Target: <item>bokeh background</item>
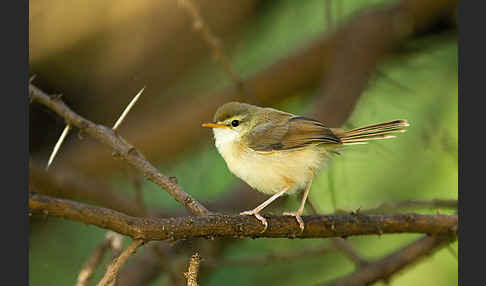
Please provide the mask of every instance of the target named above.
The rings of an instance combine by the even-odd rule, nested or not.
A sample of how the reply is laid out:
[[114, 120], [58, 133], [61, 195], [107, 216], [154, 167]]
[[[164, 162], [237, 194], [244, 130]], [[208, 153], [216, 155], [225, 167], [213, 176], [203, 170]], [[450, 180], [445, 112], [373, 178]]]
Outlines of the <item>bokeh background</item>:
[[[236, 213], [258, 204], [265, 198], [246, 186], [230, 172], [214, 147], [212, 133], [200, 126], [202, 121], [211, 120], [216, 107], [228, 100], [237, 99], [308, 116], [313, 115], [329, 123], [344, 121], [342, 126], [349, 128], [388, 120], [405, 119], [410, 122], [409, 131], [395, 139], [354, 146], [333, 159], [328, 170], [324, 170], [314, 181], [309, 197], [320, 213], [372, 208], [384, 203], [408, 200], [458, 199], [458, 111], [457, 13], [443, 18], [422, 31], [413, 31], [409, 37], [383, 52], [379, 44], [364, 45], [360, 35], [346, 28], [364, 13], [411, 2], [415, 8], [421, 1], [348, 0], [264, 1], [193, 0], [204, 22], [222, 43], [221, 50], [242, 84], [243, 92], [224, 69], [224, 63], [213, 56], [214, 51], [194, 28], [194, 18], [176, 1], [94, 1], [36, 0], [29, 3], [29, 53], [30, 73], [36, 76], [33, 83], [49, 94], [62, 93], [64, 101], [80, 114], [95, 122], [111, 126], [134, 95], [145, 85], [145, 92], [118, 131], [165, 174], [175, 177], [185, 191], [217, 211]], [[338, 252], [259, 264], [232, 264], [227, 261], [262, 257], [270, 253], [290, 253], [331, 244], [330, 240], [242, 239], [230, 242], [213, 241], [219, 248], [208, 243], [198, 247], [217, 248], [215, 258], [207, 257], [206, 263], [216, 264], [203, 275], [202, 285], [312, 285], [347, 274], [354, 270], [354, 264]], [[97, 187], [108, 189], [123, 202], [128, 214], [136, 205], [134, 181], [140, 182], [146, 208], [157, 215], [188, 215], [169, 195], [127, 168], [121, 160], [114, 159], [107, 148], [74, 130], [68, 137], [49, 171], [66, 189], [73, 178], [96, 194]], [[73, 285], [84, 261], [104, 238], [106, 230], [51, 217], [32, 216], [30, 222], [29, 285]], [[457, 285], [457, 241], [390, 279], [391, 285]], [[31, 182], [37, 171], [39, 178], [52, 149], [64, 126], [63, 119], [39, 105], [33, 103], [30, 107], [30, 132]], [[150, 247], [144, 246], [131, 260], [123, 273], [120, 285], [138, 285], [128, 282], [140, 268], [155, 268], [150, 277], [142, 280], [131, 279], [140, 285], [177, 285], [170, 273], [180, 271], [191, 253], [181, 248], [167, 261], [156, 261], [148, 254]], [[358, 95], [343, 120], [317, 110], [330, 95], [331, 79], [339, 77], [341, 86], [348, 81], [353, 85], [353, 70], [365, 74], [366, 84], [359, 87]], [[353, 237], [347, 239], [363, 257], [373, 261], [420, 237], [412, 234]], [[102, 194], [70, 195], [69, 190], [57, 190], [59, 196], [115, 208]], [[293, 196], [282, 200], [266, 212], [276, 213], [297, 207], [300, 198]], [[369, 68], [355, 69], [353, 55], [363, 58], [377, 50], [381, 53], [377, 60], [363, 63]], [[345, 40], [326, 48], [326, 40], [345, 33]], [[423, 1], [433, 3], [423, 7], [424, 11], [435, 5], [447, 5], [447, 1]], [[101, 266], [92, 281], [98, 281], [104, 270]], [[351, 50], [351, 55], [335, 55], [338, 50]], [[376, 29], [384, 29], [383, 38], [387, 37], [386, 28], [377, 23]], [[419, 209], [423, 213], [436, 213], [436, 209]], [[324, 110], [341, 110], [337, 104]], [[168, 271], [162, 264], [176, 265]]]

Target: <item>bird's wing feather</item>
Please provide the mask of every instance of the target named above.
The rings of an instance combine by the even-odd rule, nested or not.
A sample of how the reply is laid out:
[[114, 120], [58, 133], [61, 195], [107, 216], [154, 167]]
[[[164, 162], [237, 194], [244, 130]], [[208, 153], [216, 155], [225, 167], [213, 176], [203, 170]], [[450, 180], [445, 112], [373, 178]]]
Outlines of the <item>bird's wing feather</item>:
[[304, 117], [295, 116], [283, 121], [281, 124], [272, 122], [268, 122], [260, 124], [254, 127], [247, 137], [248, 143], [250, 148], [256, 151], [262, 151], [285, 150], [300, 148], [313, 144], [321, 144], [325, 143], [332, 144], [336, 144], [341, 143], [339, 139], [331, 130], [331, 129], [325, 126], [319, 121]]

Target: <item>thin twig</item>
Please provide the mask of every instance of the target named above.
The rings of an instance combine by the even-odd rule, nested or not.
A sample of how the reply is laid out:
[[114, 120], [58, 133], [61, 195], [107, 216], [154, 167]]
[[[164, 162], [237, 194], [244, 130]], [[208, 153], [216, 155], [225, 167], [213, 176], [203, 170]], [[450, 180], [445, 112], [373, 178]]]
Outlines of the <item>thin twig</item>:
[[[244, 77], [243, 83], [246, 93], [245, 100], [260, 105], [272, 105], [304, 89], [315, 87], [320, 81], [332, 76], [338, 83], [337, 92], [325, 92], [326, 101], [319, 106], [312, 104], [318, 116], [314, 119], [321, 120], [331, 127], [340, 127], [353, 111], [351, 101], [359, 101], [359, 96], [344, 96], [341, 91], [348, 85], [347, 80], [349, 76], [355, 78], [353, 61], [346, 67], [341, 67], [342, 59], [356, 61], [363, 55], [361, 46], [353, 44], [357, 38], [369, 38], [362, 35], [361, 26], [369, 26], [369, 20], [379, 21], [378, 32], [389, 26], [396, 27], [396, 15], [405, 22], [416, 22], [413, 38], [405, 38], [399, 33], [390, 37], [396, 40], [396, 48], [389, 55], [401, 55], [401, 59], [407, 60], [411, 56], [409, 50], [402, 52], [402, 43], [431, 37], [434, 33], [425, 34], [421, 32], [439, 26], [447, 20], [449, 14], [457, 12], [457, 1], [438, 1], [408, 0], [406, 1], [387, 1], [381, 8], [373, 9], [373, 16], [365, 12], [357, 14], [337, 27], [331, 34], [325, 31], [259, 71]], [[160, 107], [154, 112], [146, 112], [144, 121], [149, 122], [157, 122], [157, 124], [134, 125], [125, 130], [125, 135], [139, 146], [144, 146], [144, 153], [153, 158], [168, 161], [197, 142], [210, 140], [209, 132], [201, 132], [201, 125], [193, 123], [207, 121], [214, 115], [214, 111], [222, 104], [229, 101], [238, 100], [238, 94], [232, 84], [229, 88], [224, 87], [188, 101], [187, 96], [181, 97], [177, 104], [168, 105], [164, 110], [164, 119], [160, 118]], [[66, 161], [66, 164], [73, 165], [87, 174], [101, 177], [112, 172], [120, 167], [114, 160], [110, 160], [107, 153], [87, 143], [71, 151], [66, 157], [78, 159]], [[342, 74], [334, 75], [335, 68], [330, 64], [342, 51], [341, 47], [349, 51], [336, 60], [335, 67], [341, 70], [345, 68]], [[177, 133], [180, 138], [188, 138], [185, 140], [167, 140], [166, 134]], [[339, 0], [332, 3], [338, 8], [340, 4], [347, 5], [345, 1]], [[346, 95], [354, 94], [354, 90], [350, 91], [346, 90]], [[369, 47], [369, 52], [374, 52], [375, 47]], [[424, 47], [420, 45], [418, 51], [424, 51]], [[342, 39], [346, 37], [349, 41], [343, 43]], [[359, 88], [357, 95], [364, 94]], [[451, 27], [445, 31], [454, 31]], [[340, 29], [347, 26], [350, 29]]]
[[84, 132], [90, 135], [96, 139], [114, 149], [115, 153], [125, 159], [128, 163], [141, 172], [151, 181], [164, 189], [177, 201], [187, 208], [193, 215], [206, 215], [210, 213], [204, 206], [190, 196], [190, 195], [183, 191], [181, 187], [174, 183], [167, 177], [158, 171], [139, 151], [120, 136], [116, 134], [113, 130], [102, 125], [98, 125], [82, 117], [70, 109], [61, 99], [57, 98], [53, 99], [32, 84], [29, 85], [30, 98], [44, 105], [55, 112], [66, 120], [69, 124], [77, 127]]
[[388, 281], [388, 279], [399, 271], [412, 264], [417, 262], [421, 259], [451, 242], [451, 237], [443, 236], [426, 236], [381, 259], [366, 266], [360, 268], [351, 274], [322, 285], [329, 286], [360, 285], [368, 285], [381, 280]]
[[29, 193], [29, 208], [31, 213], [41, 213], [98, 226], [105, 229], [109, 229], [135, 239], [154, 240], [174, 240], [194, 238], [208, 238], [225, 237], [229, 238], [244, 237], [319, 238], [377, 234], [400, 233], [447, 234], [455, 236], [457, 232], [458, 215], [449, 215], [435, 214], [431, 215], [411, 214], [357, 214], [304, 216], [303, 220], [306, 226], [302, 234], [296, 220], [288, 216], [265, 216], [269, 222], [269, 226], [265, 233], [261, 233], [263, 226], [256, 218], [248, 216], [213, 215], [192, 217], [182, 217], [165, 219], [159, 218], [145, 218], [133, 217], [108, 209], [33, 193]]
[[120, 255], [120, 256], [112, 261], [107, 270], [104, 276], [101, 280], [97, 285], [100, 286], [105, 286], [113, 280], [118, 274], [118, 273], [127, 261], [130, 256], [135, 253], [139, 246], [145, 242], [140, 239], [134, 239], [131, 243]]
[[336, 250], [335, 249], [326, 245], [327, 246], [316, 247], [297, 250], [299, 251], [285, 252], [284, 253], [280, 252], [270, 253], [264, 256], [260, 257], [242, 258], [229, 260], [225, 260], [214, 262], [208, 261], [208, 265], [215, 267], [222, 267], [249, 266], [253, 266], [266, 265], [272, 263], [294, 261], [301, 258], [306, 258], [314, 256], [320, 256], [328, 254]]
[[89, 285], [90, 280], [92, 277], [96, 268], [100, 265], [106, 251], [109, 247], [111, 241], [105, 240], [101, 244], [96, 247], [91, 256], [84, 264], [78, 276], [76, 286], [85, 286]]
[[198, 284], [197, 280], [201, 259], [201, 258], [198, 252], [196, 252], [196, 253], [192, 255], [189, 264], [188, 271], [183, 275], [186, 277], [187, 281], [187, 286], [198, 286]]
[[[337, 238], [332, 238], [331, 241], [336, 249], [340, 250], [347, 257], [352, 261], [354, 262], [357, 267], [361, 267], [367, 265], [368, 261], [361, 257], [359, 254], [349, 242], [340, 237], [335, 237]], [[307, 201], [307, 203], [310, 207], [311, 210], [313, 214], [317, 214], [319, 213], [316, 206], [313, 203], [313, 201], [310, 197]]]
[[57, 142], [55, 145], [53, 150], [49, 158], [48, 162], [46, 166], [46, 171], [48, 170], [50, 166], [61, 146], [63, 142], [71, 128], [71, 124], [67, 124]]
[[113, 259], [119, 256], [121, 252], [122, 248], [122, 242], [123, 236], [114, 232], [110, 230], [106, 232], [105, 238], [101, 244], [96, 247], [91, 256], [85, 263], [82, 268], [78, 276], [76, 286], [87, 286], [94, 273], [96, 269], [100, 264], [105, 254], [106, 250], [111, 249], [113, 254]]
[[127, 107], [125, 109], [112, 128], [113, 130], [117, 130], [118, 128], [134, 105], [138, 100], [140, 96], [143, 92], [145, 88], [144, 86], [131, 101]]
[[335, 247], [341, 251], [346, 255], [346, 257], [350, 259], [358, 268], [366, 266], [366, 265], [370, 263], [360, 255], [350, 243], [342, 238], [334, 238], [331, 240]]
[[[114, 260], [118, 258], [121, 254], [123, 249], [123, 236], [117, 233], [110, 230], [111, 231], [107, 231], [106, 235], [106, 239], [110, 241], [110, 248], [112, 252], [112, 260]], [[119, 283], [118, 275], [114, 277], [110, 283], [107, 284], [110, 286], [117, 286]]]
[[225, 71], [229, 76], [236, 86], [238, 90], [242, 95], [243, 91], [243, 82], [239, 76], [235, 72], [228, 58], [224, 54], [221, 40], [216, 37], [211, 31], [209, 27], [205, 22], [194, 4], [191, 0], [178, 0], [179, 5], [184, 8], [190, 14], [193, 19], [193, 26], [195, 30], [199, 32], [202, 38], [208, 45], [212, 49], [213, 55], [217, 61], [219, 61]]

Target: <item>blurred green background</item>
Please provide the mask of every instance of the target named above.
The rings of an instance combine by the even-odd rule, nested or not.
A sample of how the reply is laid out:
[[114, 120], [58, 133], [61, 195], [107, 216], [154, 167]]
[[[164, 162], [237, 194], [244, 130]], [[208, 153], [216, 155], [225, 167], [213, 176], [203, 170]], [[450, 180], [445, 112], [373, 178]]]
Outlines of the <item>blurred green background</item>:
[[[412, 57], [383, 63], [378, 67], [381, 75], [372, 79], [345, 126], [352, 127], [396, 119], [407, 119], [410, 124], [408, 132], [394, 139], [350, 147], [331, 162], [329, 170], [323, 170], [313, 183], [310, 197], [321, 213], [333, 213], [336, 209], [351, 210], [375, 207], [382, 203], [406, 200], [458, 199], [458, 103], [457, 38], [420, 51]], [[286, 1], [264, 1], [257, 6], [250, 22], [242, 31], [238, 38], [225, 47], [234, 69], [242, 76], [250, 75], [289, 53], [326, 30], [325, 0]], [[73, 285], [82, 265], [94, 249], [104, 238], [105, 231], [95, 227], [50, 217], [43, 217], [30, 224], [29, 277], [30, 285]], [[275, 262], [265, 265], [219, 266], [201, 285], [312, 285], [341, 276], [354, 270], [354, 266], [342, 253], [334, 252], [326, 255], [296, 259], [290, 262]], [[172, 160], [162, 162], [158, 166], [162, 173], [177, 177], [179, 184], [189, 193], [202, 202], [214, 201], [240, 182], [231, 174], [212, 143], [212, 133], [208, 131], [205, 141]], [[456, 242], [396, 275], [390, 281], [390, 285], [458, 285]], [[153, 104], [163, 104], [167, 99], [200, 90], [214, 89], [231, 83], [219, 64], [207, 56], [168, 88], [154, 95]], [[268, 253], [290, 252], [305, 248], [332, 244], [327, 240], [245, 239], [231, 245], [223, 254], [224, 259], [259, 257]], [[367, 259], [377, 259], [415, 240], [419, 235], [401, 234], [395, 235], [352, 237], [346, 239]], [[309, 87], [272, 106], [286, 111], [304, 115], [310, 112], [317, 89]], [[149, 182], [143, 182], [143, 196], [147, 205], [166, 210], [180, 207], [168, 194]], [[332, 14], [337, 22], [345, 21], [355, 13], [375, 4], [395, 1], [341, 1], [339, 8], [334, 4]], [[108, 181], [125, 194], [133, 196], [132, 182], [121, 172], [109, 176]], [[31, 69], [42, 81], [42, 76], [51, 77], [49, 70], [44, 71], [41, 63], [32, 60]], [[162, 274], [148, 285], [168, 285], [167, 274]], [[292, 196], [285, 203], [284, 208], [293, 209], [298, 205], [298, 197]], [[38, 151], [39, 158], [45, 158], [53, 144]], [[99, 281], [102, 272], [100, 268], [92, 281]], [[65, 52], [49, 56], [66, 57]], [[61, 134], [56, 128], [52, 138]], [[47, 86], [56, 86], [55, 81], [50, 81]], [[419, 210], [425, 213], [437, 210]], [[46, 147], [53, 142], [46, 140]]]

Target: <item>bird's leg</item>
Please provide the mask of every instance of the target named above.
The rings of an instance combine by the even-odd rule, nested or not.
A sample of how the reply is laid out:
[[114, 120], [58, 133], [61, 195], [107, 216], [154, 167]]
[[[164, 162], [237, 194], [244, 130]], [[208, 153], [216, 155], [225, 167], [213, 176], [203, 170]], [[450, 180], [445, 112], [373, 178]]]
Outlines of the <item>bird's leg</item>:
[[302, 233], [304, 229], [304, 223], [301, 216], [303, 213], [307, 197], [308, 197], [309, 191], [312, 183], [313, 177], [313, 172], [312, 175], [309, 181], [306, 185], [303, 197], [300, 206], [298, 210], [294, 212], [284, 212], [283, 215], [288, 216], [293, 216], [296, 218]]
[[285, 193], [289, 188], [287, 187], [275, 194], [252, 210], [241, 212], [240, 215], [252, 215], [256, 217], [264, 226], [264, 228], [261, 233], [265, 232], [268, 226], [267, 220], [262, 216], [258, 213], [262, 210], [272, 202]]

